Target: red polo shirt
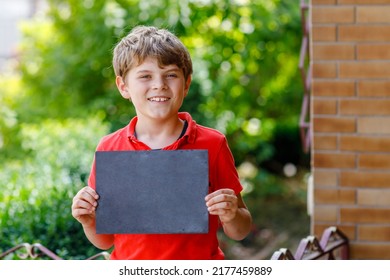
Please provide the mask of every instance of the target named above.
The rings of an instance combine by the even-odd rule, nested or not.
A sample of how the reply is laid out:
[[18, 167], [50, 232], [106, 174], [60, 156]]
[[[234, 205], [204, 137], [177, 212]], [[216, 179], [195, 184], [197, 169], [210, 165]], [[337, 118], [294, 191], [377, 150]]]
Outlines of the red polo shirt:
[[[218, 217], [213, 215], [209, 215], [209, 234], [115, 234], [114, 243], [114, 249], [111, 255], [111, 259], [145, 259], [149, 260], [162, 259], [184, 259], [224, 259], [224, 255], [219, 246], [217, 236], [217, 232], [219, 225]], [[171, 145], [164, 148], [164, 150], [189, 149], [207, 149], [209, 154], [209, 177], [210, 183], [209, 192], [224, 188], [230, 188], [234, 190], [236, 194], [240, 193], [242, 189], [235, 166], [233, 157], [224, 135], [216, 130], [202, 126], [197, 124], [188, 113], [179, 113], [179, 117], [188, 122], [188, 127], [185, 135]], [[97, 147], [97, 151], [130, 150], [151, 150], [147, 145], [137, 140], [134, 135], [137, 118], [135, 116], [127, 126], [102, 138]], [[95, 189], [95, 164], [93, 163], [89, 179], [89, 186]]]

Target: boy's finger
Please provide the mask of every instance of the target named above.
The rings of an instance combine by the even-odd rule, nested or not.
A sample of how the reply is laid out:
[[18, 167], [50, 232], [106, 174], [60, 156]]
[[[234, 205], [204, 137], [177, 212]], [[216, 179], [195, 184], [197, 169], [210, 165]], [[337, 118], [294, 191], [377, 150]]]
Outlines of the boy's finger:
[[97, 204], [96, 200], [98, 199], [98, 195], [97, 194], [93, 189], [89, 188], [85, 188], [80, 191], [78, 196], [75, 197], [75, 199], [85, 200], [86, 201], [93, 205], [97, 205]]
[[233, 190], [231, 189], [222, 189], [218, 190], [212, 193], [208, 194], [205, 198], [206, 201], [212, 199], [212, 198], [222, 194], [235, 194]]
[[84, 191], [85, 191], [90, 194], [90, 195], [96, 199], [100, 198], [99, 197], [99, 196], [94, 189], [88, 186], [86, 186], [85, 188], [84, 186]]
[[222, 209], [226, 210], [234, 208], [233, 207], [233, 202], [228, 201], [224, 201], [222, 202], [216, 203], [209, 206], [208, 207], [208, 212], [217, 210]]

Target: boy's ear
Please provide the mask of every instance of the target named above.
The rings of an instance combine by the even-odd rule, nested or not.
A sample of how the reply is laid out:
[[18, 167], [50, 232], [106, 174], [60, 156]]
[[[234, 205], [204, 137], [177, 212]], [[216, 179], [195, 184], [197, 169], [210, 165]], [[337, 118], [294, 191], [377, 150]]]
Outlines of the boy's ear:
[[189, 90], [192, 79], [192, 75], [189, 75], [185, 83], [185, 87], [184, 92], [185, 90], [185, 96], [187, 95]]
[[117, 76], [116, 79], [116, 85], [123, 98], [128, 99], [130, 99], [130, 93], [128, 92], [128, 88], [123, 79], [121, 76]]

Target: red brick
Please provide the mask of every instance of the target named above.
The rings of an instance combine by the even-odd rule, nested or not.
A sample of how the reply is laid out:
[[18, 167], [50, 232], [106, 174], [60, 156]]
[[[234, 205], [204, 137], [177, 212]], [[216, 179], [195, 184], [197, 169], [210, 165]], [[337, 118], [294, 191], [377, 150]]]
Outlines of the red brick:
[[355, 82], [353, 81], [348, 81], [326, 80], [321, 80], [315, 79], [312, 84], [312, 93], [314, 96], [341, 97], [345, 97], [354, 96], [355, 94]]
[[357, 193], [357, 202], [359, 205], [374, 206], [389, 206], [390, 204], [390, 191], [381, 189], [382, 190], [370, 189], [359, 189]]
[[330, 7], [320, 6], [322, 7], [313, 6], [312, 9], [312, 21], [314, 24], [319, 23], [352, 23], [355, 21], [355, 17], [354, 8], [349, 6], [337, 7]]
[[351, 44], [315, 44], [313, 47], [313, 59], [316, 60], [351, 60], [355, 59], [355, 46]]
[[360, 133], [364, 133], [369, 134], [367, 133], [382, 134], [390, 134], [390, 117], [364, 117], [358, 119], [358, 130], [356, 130]]
[[314, 194], [315, 204], [348, 204], [355, 204], [356, 200], [356, 191], [354, 190], [335, 189], [315, 188]]
[[390, 4], [390, 0], [338, 0], [338, 4], [363, 4], [367, 5], [384, 4]]
[[373, 115], [371, 116], [380, 115], [390, 115], [390, 100], [371, 99], [367, 99], [349, 100], [344, 99], [339, 101], [339, 111], [341, 115]]
[[381, 6], [377, 5], [379, 6], [371, 6], [373, 7], [365, 6], [357, 6], [356, 9], [357, 19], [357, 23], [390, 23], [390, 7], [388, 6]]
[[355, 168], [356, 166], [356, 155], [354, 154], [349, 154], [329, 153], [315, 153], [313, 156], [313, 167], [328, 168], [340, 168], [338, 169], [347, 168]]
[[334, 206], [321, 206], [315, 205], [314, 213], [314, 217], [316, 221], [327, 222], [332, 222], [336, 223], [338, 219], [338, 207]]
[[383, 169], [390, 170], [390, 154], [385, 154], [369, 153], [359, 154], [358, 164], [360, 168], [371, 169]]
[[348, 208], [342, 207], [340, 210], [340, 218], [341, 222], [362, 223], [390, 223], [390, 209], [376, 208]]
[[327, 135], [323, 135], [315, 134], [313, 137], [313, 148], [316, 150], [336, 150], [338, 146], [337, 136]]
[[366, 242], [362, 243], [351, 243], [350, 246], [350, 258], [354, 260], [389, 260], [390, 258], [390, 244], [386, 243], [369, 243]]
[[377, 188], [390, 188], [390, 173], [383, 172], [381, 173], [377, 172], [349, 171], [342, 171], [340, 174], [340, 181], [339, 183], [341, 187], [356, 187]]
[[355, 132], [356, 130], [356, 123], [354, 118], [341, 118], [333, 117], [335, 118], [326, 117], [328, 118], [320, 117], [322, 118], [316, 117], [314, 117], [312, 121], [313, 123], [313, 128], [314, 132], [342, 132], [340, 133]]
[[337, 113], [337, 102], [336, 100], [322, 99], [317, 99], [313, 100], [313, 110], [314, 114], [328, 114], [333, 115]]
[[338, 172], [334, 171], [326, 170], [315, 169], [315, 170], [313, 173], [314, 185], [317, 186], [327, 186], [332, 187], [337, 186], [338, 182]]
[[331, 26], [327, 25], [316, 25], [312, 27], [312, 32], [311, 34], [313, 43], [314, 42], [329, 42], [336, 41], [336, 26], [334, 25]]
[[340, 150], [345, 151], [371, 152], [390, 152], [390, 137], [367, 136], [353, 135], [341, 135], [339, 145], [340, 143]]
[[312, 5], [331, 5], [336, 4], [336, 0], [313, 0], [311, 1]]
[[339, 67], [339, 77], [342, 78], [390, 78], [390, 62], [382, 62], [377, 61], [373, 62], [369, 61], [363, 61], [365, 62], [359, 61], [361, 62], [340, 62]]
[[390, 29], [388, 25], [339, 25], [338, 28], [338, 37], [339, 41], [344, 42], [383, 42], [390, 41]]
[[337, 76], [337, 70], [336, 63], [321, 63], [313, 62], [312, 67], [313, 78], [336, 78]]
[[359, 240], [366, 241], [389, 241], [390, 231], [390, 226], [367, 225], [366, 225], [360, 225], [358, 228], [358, 234]]
[[360, 60], [377, 60], [384, 59], [389, 60], [390, 58], [390, 44], [361, 44], [357, 46], [357, 58]]
[[390, 97], [390, 81], [386, 80], [362, 80], [358, 82], [358, 95], [360, 96], [373, 97]]

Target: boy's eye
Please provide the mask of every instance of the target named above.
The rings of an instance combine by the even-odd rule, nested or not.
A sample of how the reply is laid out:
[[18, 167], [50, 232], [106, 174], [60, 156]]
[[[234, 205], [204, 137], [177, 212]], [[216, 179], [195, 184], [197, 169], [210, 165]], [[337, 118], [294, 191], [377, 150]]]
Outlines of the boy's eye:
[[170, 73], [166, 76], [169, 78], [173, 78], [177, 77], [177, 74], [175, 73]]
[[142, 75], [138, 77], [141, 79], [147, 79], [151, 78], [151, 75]]

